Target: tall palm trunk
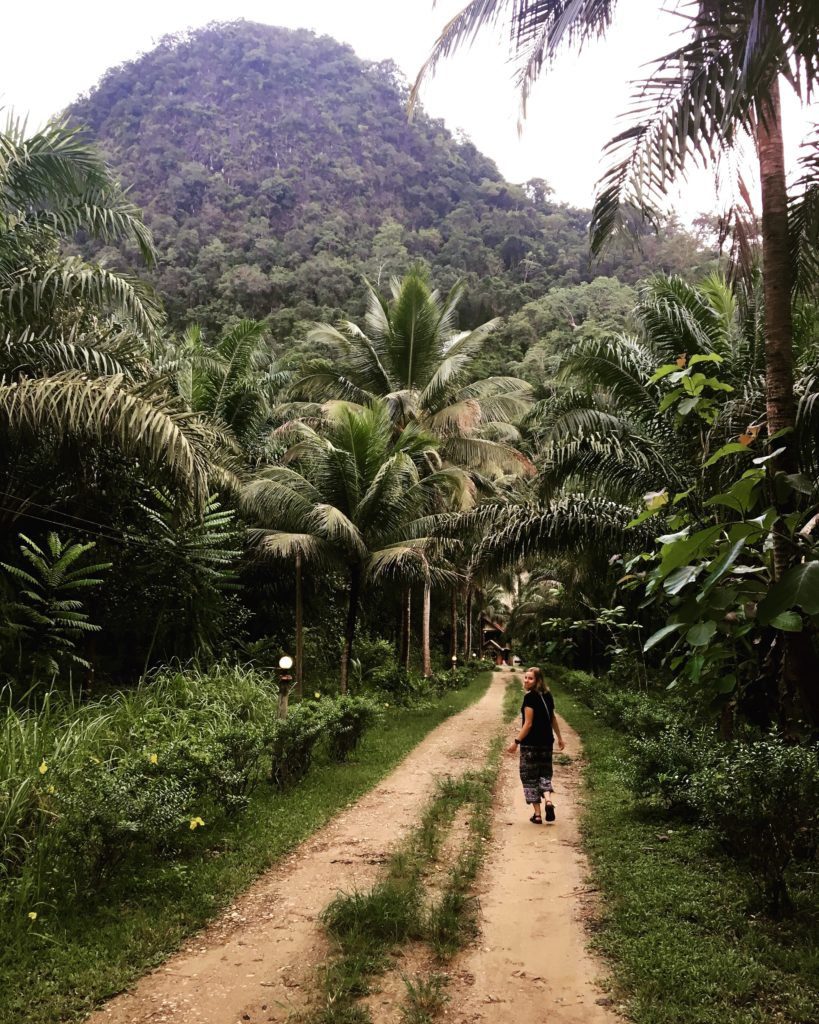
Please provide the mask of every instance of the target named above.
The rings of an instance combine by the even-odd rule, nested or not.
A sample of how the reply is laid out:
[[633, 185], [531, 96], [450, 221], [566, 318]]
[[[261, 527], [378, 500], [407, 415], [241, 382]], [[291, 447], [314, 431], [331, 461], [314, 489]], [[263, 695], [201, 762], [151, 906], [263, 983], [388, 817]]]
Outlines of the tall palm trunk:
[[401, 612], [402, 616], [401, 641], [400, 664], [408, 673], [410, 665], [411, 637], [411, 630], [412, 626], [411, 615], [412, 601], [411, 603], [412, 589], [408, 585], [405, 589], [402, 600], [402, 608]]
[[[787, 194], [779, 86], [775, 80], [771, 93], [771, 102], [761, 110], [757, 136], [762, 198], [762, 236], [765, 315], [765, 349], [767, 424], [769, 436], [795, 426], [796, 410], [793, 385], [793, 334], [792, 311], [793, 271], [790, 250], [787, 205]], [[777, 531], [774, 538], [774, 567], [776, 578], [780, 577], [792, 559], [783, 531]], [[796, 464], [792, 435], [788, 434], [776, 443], [786, 449], [777, 461], [777, 468], [787, 472], [795, 472]]]
[[451, 636], [450, 651], [450, 659], [453, 663], [457, 661], [458, 649], [458, 614], [457, 599], [458, 593], [457, 588], [453, 586], [451, 592], [450, 623]]
[[341, 660], [340, 683], [340, 694], [346, 694], [348, 689], [349, 671], [352, 655], [360, 596], [361, 570], [360, 566], [356, 565], [350, 569], [348, 608], [345, 630], [344, 643]]
[[[796, 406], [793, 384], [793, 342], [792, 297], [794, 281], [791, 257], [787, 207], [787, 193], [779, 86], [778, 80], [773, 83], [770, 103], [761, 111], [757, 137], [762, 199], [762, 235], [765, 314], [765, 349], [767, 425], [769, 437], [783, 430], [791, 430], [774, 444], [785, 449], [775, 463], [779, 471], [790, 473], [797, 471], [797, 461], [792, 432], [796, 422]], [[819, 724], [819, 663], [812, 629], [799, 633], [779, 634], [773, 646], [773, 663], [778, 672], [781, 723], [788, 732], [800, 717]], [[793, 550], [781, 519], [774, 529], [773, 546], [774, 577], [778, 580], [793, 562]], [[782, 517], [794, 509], [790, 497], [774, 493], [774, 505]]]
[[422, 651], [423, 677], [428, 678], [432, 675], [430, 642], [431, 595], [431, 586], [427, 581], [424, 586], [423, 599], [422, 628]]
[[465, 603], [464, 628], [464, 660], [471, 660], [472, 655], [473, 643], [472, 639], [473, 625], [472, 619], [473, 615], [473, 610], [474, 590], [470, 583], [467, 587]]
[[297, 550], [295, 560], [295, 685], [296, 695], [300, 700], [303, 694], [303, 599], [302, 576], [302, 552]]

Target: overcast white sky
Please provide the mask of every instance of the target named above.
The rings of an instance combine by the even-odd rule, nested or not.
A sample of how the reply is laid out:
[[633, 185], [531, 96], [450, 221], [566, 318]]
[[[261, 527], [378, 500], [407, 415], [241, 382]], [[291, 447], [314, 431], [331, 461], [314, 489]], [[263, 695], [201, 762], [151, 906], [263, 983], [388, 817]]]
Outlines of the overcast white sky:
[[[402, 0], [148, 0], [128, 6], [90, 0], [68, 4], [60, 0], [29, 1], [4, 11], [5, 44], [0, 79], [0, 104], [28, 117], [33, 128], [91, 88], [108, 68], [149, 50], [161, 36], [216, 20], [244, 19], [277, 25], [309, 28], [350, 44], [363, 59], [393, 59], [412, 81], [445, 20], [464, 5], [461, 0]], [[658, 5], [641, 0], [622, 0], [617, 23], [606, 44], [591, 46], [580, 58], [569, 53], [537, 86], [521, 140], [517, 137], [518, 99], [504, 45], [486, 39], [469, 52], [443, 64], [422, 95], [424, 105], [431, 115], [443, 118], [451, 129], [463, 129], [483, 153], [494, 159], [507, 179], [517, 182], [540, 176], [551, 183], [559, 200], [589, 207], [599, 172], [601, 148], [617, 129], [617, 115], [627, 108], [630, 80], [641, 77], [640, 65], [673, 47], [674, 15], [656, 13]], [[716, 204], [711, 176], [698, 173], [674, 204], [685, 219]], [[787, 145], [793, 161], [808, 118], [789, 98], [785, 104]]]

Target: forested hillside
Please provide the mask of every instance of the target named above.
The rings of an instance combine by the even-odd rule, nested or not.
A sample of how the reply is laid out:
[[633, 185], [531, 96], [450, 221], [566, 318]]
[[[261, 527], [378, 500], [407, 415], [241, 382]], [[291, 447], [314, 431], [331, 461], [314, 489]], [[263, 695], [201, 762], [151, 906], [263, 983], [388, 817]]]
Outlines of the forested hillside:
[[298, 322], [333, 319], [340, 310], [356, 315], [363, 307], [362, 272], [375, 281], [406, 271], [413, 260], [427, 263], [442, 289], [464, 277], [469, 287], [460, 308], [461, 326], [471, 327], [494, 315], [511, 313], [555, 287], [578, 284], [603, 273], [631, 283], [653, 270], [685, 271], [698, 261], [694, 240], [676, 231], [666, 241], [647, 237], [644, 249], [592, 267], [588, 259], [587, 212], [557, 204], [543, 180], [512, 186], [468, 140], [455, 140], [443, 124], [420, 113], [408, 123], [405, 86], [394, 64], [360, 61], [348, 46], [311, 34], [238, 21], [163, 40], [154, 51], [109, 72], [91, 94], [70, 108], [74, 121], [87, 125], [153, 230], [161, 260], [153, 277], [173, 323], [196, 322], [212, 329], [237, 316], [267, 318], [279, 340], [303, 333]]

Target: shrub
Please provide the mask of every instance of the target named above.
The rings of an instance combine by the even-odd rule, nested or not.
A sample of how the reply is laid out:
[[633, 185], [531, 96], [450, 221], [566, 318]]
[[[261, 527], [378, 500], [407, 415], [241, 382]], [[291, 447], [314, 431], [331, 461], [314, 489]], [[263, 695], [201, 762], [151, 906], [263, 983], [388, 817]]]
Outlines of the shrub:
[[774, 737], [755, 742], [726, 744], [710, 765], [695, 774], [692, 780], [692, 796], [697, 802], [703, 816], [718, 832], [734, 855], [746, 857], [759, 880], [770, 907], [777, 913], [791, 905], [784, 875], [799, 848], [815, 850], [819, 839], [819, 751], [814, 747], [790, 746]]
[[61, 817], [55, 852], [56, 859], [70, 858], [75, 882], [88, 887], [137, 850], [156, 851], [178, 844], [196, 809], [196, 792], [169, 774], [155, 773], [152, 777], [143, 763], [129, 757], [114, 766], [92, 765], [84, 776], [63, 787], [58, 779], [56, 806]]
[[630, 767], [631, 782], [636, 793], [642, 797], [658, 796], [669, 809], [693, 811], [696, 806], [696, 799], [692, 794], [691, 787], [692, 777], [715, 756], [713, 737], [705, 730], [693, 731], [678, 722], [667, 726], [655, 734], [636, 738], [632, 742], [632, 759]]
[[284, 788], [295, 783], [305, 776], [311, 765], [314, 749], [324, 732], [324, 715], [321, 709], [321, 704], [303, 703], [291, 707], [285, 720], [277, 721], [269, 742], [271, 758], [271, 779], [277, 787]]
[[335, 762], [344, 762], [358, 746], [365, 732], [376, 720], [379, 714], [378, 708], [373, 701], [360, 697], [343, 696], [332, 702], [330, 709], [324, 720], [324, 728], [327, 734], [327, 747], [330, 758]]

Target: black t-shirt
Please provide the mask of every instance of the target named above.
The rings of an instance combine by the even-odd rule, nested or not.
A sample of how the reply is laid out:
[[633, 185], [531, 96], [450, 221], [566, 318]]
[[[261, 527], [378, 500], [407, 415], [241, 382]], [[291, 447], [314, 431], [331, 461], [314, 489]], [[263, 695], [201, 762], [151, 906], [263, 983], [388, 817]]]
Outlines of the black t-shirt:
[[545, 746], [552, 747], [554, 742], [552, 726], [552, 717], [554, 713], [554, 699], [552, 694], [548, 691], [542, 694], [533, 690], [525, 694], [521, 707], [521, 724], [525, 724], [525, 709], [530, 706], [533, 710], [533, 721], [531, 729], [521, 742], [520, 746]]

